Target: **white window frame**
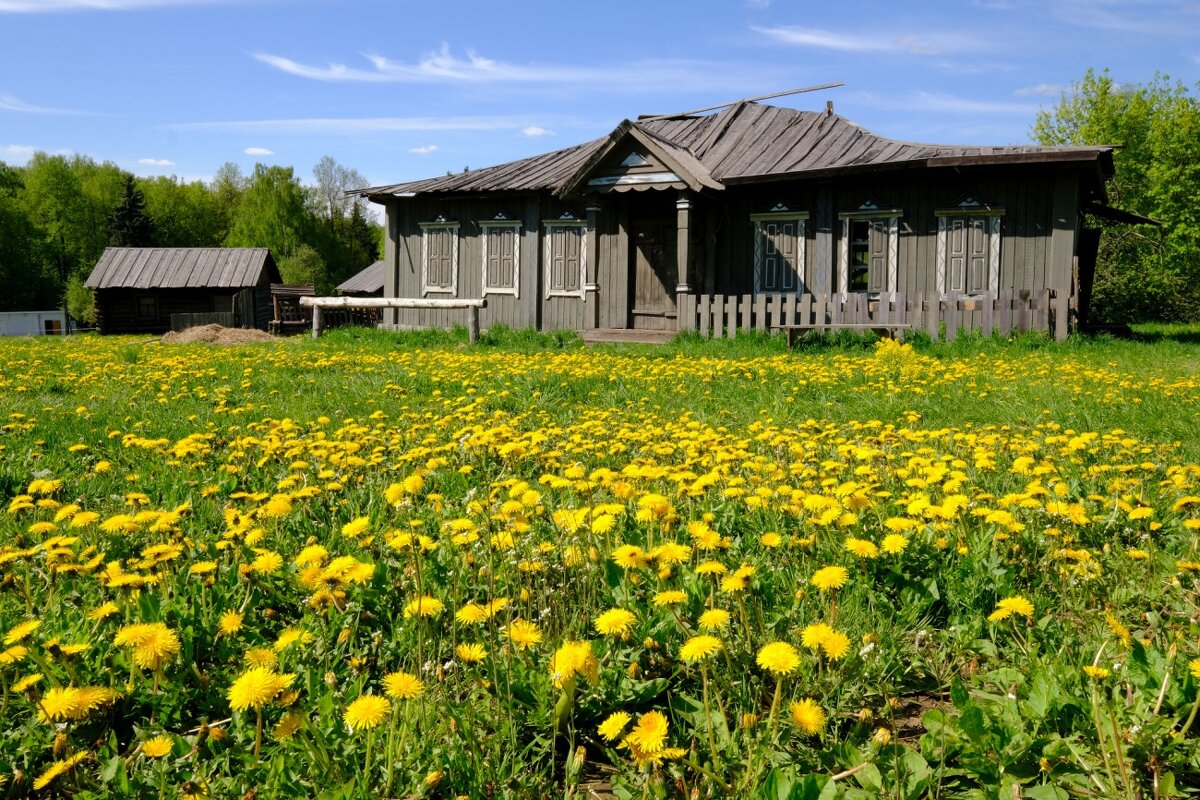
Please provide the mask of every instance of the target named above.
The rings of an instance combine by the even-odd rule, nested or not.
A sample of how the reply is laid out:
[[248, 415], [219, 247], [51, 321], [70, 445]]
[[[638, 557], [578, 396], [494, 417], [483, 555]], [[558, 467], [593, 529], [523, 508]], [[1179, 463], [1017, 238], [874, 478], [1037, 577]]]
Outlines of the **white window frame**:
[[586, 293], [587, 277], [588, 228], [586, 221], [574, 218], [567, 219], [543, 220], [543, 228], [548, 232], [553, 229], [574, 227], [580, 231], [580, 270], [579, 287], [578, 291], [560, 290], [551, 289], [551, 281], [552, 237], [544, 234], [543, 256], [545, 273], [546, 299], [553, 297], [563, 297], [584, 299]]
[[[803, 294], [807, 287], [806, 252], [808, 212], [785, 210], [773, 210], [769, 212], [749, 215], [753, 226], [754, 246], [753, 257], [753, 272], [754, 294], [778, 295]], [[764, 235], [763, 224], [772, 221], [795, 221], [797, 225], [797, 257], [799, 262], [796, 274], [797, 284], [794, 290], [762, 289], [762, 260], [764, 256], [762, 245]]]
[[844, 299], [849, 293], [849, 254], [851, 242], [851, 224], [855, 221], [887, 220], [887, 241], [885, 292], [894, 292], [898, 290], [898, 254], [899, 220], [904, 214], [900, 209], [883, 209], [873, 208], [841, 213], [838, 216], [841, 223], [841, 239], [838, 251], [838, 292]]
[[[521, 267], [520, 251], [522, 235], [522, 223], [518, 220], [506, 220], [495, 219], [479, 221], [482, 243], [482, 262], [481, 273], [482, 277], [481, 296], [493, 295], [510, 295], [519, 299], [519, 291]], [[514, 232], [513, 271], [513, 284], [511, 288], [488, 287], [488, 247], [489, 233], [496, 228], [509, 228]]]
[[[954, 218], [973, 217], [982, 217], [986, 219], [985, 227], [989, 236], [988, 267], [988, 284], [985, 292], [994, 295], [999, 291], [1001, 234], [1001, 221], [1005, 213], [1004, 209], [987, 207], [975, 201], [968, 200], [956, 207], [935, 209], [937, 221], [936, 256], [936, 290], [939, 295], [947, 295], [949, 254], [948, 239], [949, 221]], [[962, 296], [977, 296], [964, 292]]]
[[[421, 294], [425, 296], [432, 294], [447, 294], [457, 298], [459, 263], [459, 223], [440, 220], [426, 223], [419, 223], [422, 230]], [[453, 265], [450, 286], [430, 286], [428, 282], [429, 252], [428, 238], [431, 231], [440, 231], [447, 230], [452, 233], [452, 253], [451, 257]]]

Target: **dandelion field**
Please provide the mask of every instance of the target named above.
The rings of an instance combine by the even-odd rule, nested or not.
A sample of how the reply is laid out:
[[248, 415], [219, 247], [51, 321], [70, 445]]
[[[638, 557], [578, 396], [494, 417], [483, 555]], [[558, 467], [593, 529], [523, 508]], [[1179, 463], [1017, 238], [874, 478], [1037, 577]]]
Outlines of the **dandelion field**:
[[450, 339], [340, 330], [325, 337], [226, 348], [93, 338], [0, 342], [0, 797], [484, 797], [1033, 798], [1194, 796], [1200, 785], [1200, 380], [1195, 347], [1178, 344], [992, 342], [781, 351], [779, 345], [684, 342], [657, 349], [582, 350], [567, 338], [513, 339], [464, 348]]

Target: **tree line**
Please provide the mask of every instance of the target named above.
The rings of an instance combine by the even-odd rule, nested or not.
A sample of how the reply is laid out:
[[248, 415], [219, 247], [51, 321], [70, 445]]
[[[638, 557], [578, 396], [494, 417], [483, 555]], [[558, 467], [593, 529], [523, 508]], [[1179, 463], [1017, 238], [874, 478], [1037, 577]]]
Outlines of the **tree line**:
[[382, 249], [382, 227], [369, 220], [363, 198], [346, 198], [345, 191], [366, 187], [367, 181], [357, 172], [326, 156], [314, 167], [312, 184], [304, 185], [291, 167], [258, 165], [247, 176], [233, 163], [225, 163], [210, 182], [181, 180], [173, 176], [137, 177], [110, 162], [98, 163], [89, 157], [36, 154], [24, 167], [0, 163], [0, 293], [0, 311], [67, 307], [74, 317], [86, 320], [91, 313], [91, 294], [82, 284], [107, 246], [202, 247], [267, 247], [273, 252], [285, 282], [315, 284], [319, 293], [328, 294], [338, 284], [375, 261]]
[[1146, 84], [1119, 84], [1108, 71], [1089, 70], [1053, 107], [1040, 111], [1033, 127], [1033, 138], [1042, 145], [1116, 145], [1114, 178], [1108, 184], [1109, 204], [1160, 221], [1163, 226], [1131, 225], [1089, 218], [1088, 225], [1102, 229], [1093, 298], [1093, 317], [1106, 322], [1167, 321], [1200, 321], [1200, 83], [1193, 95], [1185, 85], [1160, 75]]

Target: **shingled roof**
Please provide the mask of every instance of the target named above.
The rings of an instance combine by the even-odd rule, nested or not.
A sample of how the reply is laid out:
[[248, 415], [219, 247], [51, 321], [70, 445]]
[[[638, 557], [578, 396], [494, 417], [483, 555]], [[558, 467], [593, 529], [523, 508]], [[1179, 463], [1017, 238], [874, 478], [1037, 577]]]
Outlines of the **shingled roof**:
[[105, 250], [84, 285], [94, 289], [125, 288], [237, 288], [253, 286], [259, 282], [264, 269], [269, 270], [270, 281], [279, 282], [281, 278], [269, 250], [265, 248], [146, 248], [110, 247]]
[[718, 188], [735, 184], [914, 166], [954, 166], [1050, 162], [1098, 162], [1106, 174], [1111, 174], [1111, 147], [973, 146], [926, 144], [894, 140], [877, 136], [838, 114], [797, 110], [742, 101], [713, 114], [626, 120], [606, 137], [561, 150], [508, 163], [442, 177], [364, 189], [360, 193], [373, 199], [424, 194], [450, 194], [547, 190], [559, 194], [572, 194], [588, 171], [620, 140], [638, 133], [657, 142], [678, 164], [697, 163], [699, 174], [684, 176], [703, 186], [714, 180]]
[[381, 260], [373, 263], [337, 286], [336, 289], [343, 294], [352, 293], [371, 293], [383, 291], [385, 282], [385, 262]]

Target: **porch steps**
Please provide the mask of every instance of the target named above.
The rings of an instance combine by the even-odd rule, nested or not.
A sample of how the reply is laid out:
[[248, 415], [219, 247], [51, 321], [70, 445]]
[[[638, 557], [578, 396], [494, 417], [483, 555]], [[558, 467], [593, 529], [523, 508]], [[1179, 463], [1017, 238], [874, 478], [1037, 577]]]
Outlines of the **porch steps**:
[[675, 337], [677, 331], [663, 331], [632, 329], [593, 329], [580, 332], [580, 336], [586, 345], [592, 345], [606, 343], [666, 344]]

